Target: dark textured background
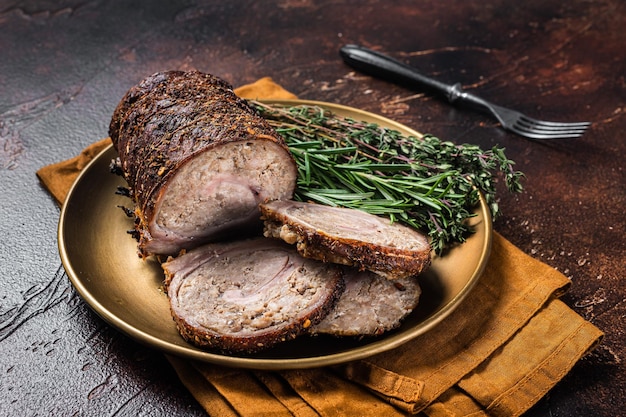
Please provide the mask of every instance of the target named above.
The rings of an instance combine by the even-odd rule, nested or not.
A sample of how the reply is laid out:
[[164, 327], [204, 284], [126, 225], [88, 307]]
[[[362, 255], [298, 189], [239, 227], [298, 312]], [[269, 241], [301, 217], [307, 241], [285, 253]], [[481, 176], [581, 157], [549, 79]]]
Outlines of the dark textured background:
[[[528, 415], [533, 416], [626, 416], [625, 323], [626, 269], [624, 265], [626, 185], [622, 161], [625, 150], [626, 4], [620, 0], [534, 0], [518, 2], [504, 0], [408, 1], [326, 1], [288, 0], [269, 2], [245, 1], [0, 1], [0, 277], [0, 415], [151, 415], [192, 416], [204, 413], [179, 382], [163, 356], [123, 336], [96, 316], [74, 292], [58, 258], [56, 235], [59, 209], [40, 185], [34, 173], [39, 167], [73, 156], [90, 143], [107, 135], [108, 122], [116, 104], [128, 88], [153, 71], [172, 69], [195, 69], [213, 73], [238, 86], [268, 75], [302, 98], [340, 103], [375, 112], [446, 139], [489, 147], [499, 143], [527, 176], [524, 194], [514, 197], [503, 192], [500, 204], [504, 214], [494, 228], [526, 252], [563, 272], [575, 285], [563, 299], [568, 305], [607, 333], [602, 345], [580, 362]], [[393, 55], [446, 82], [458, 82], [489, 99], [542, 118], [570, 121], [589, 120], [595, 124], [582, 139], [548, 143], [525, 140], [505, 132], [485, 116], [449, 106], [442, 100], [355, 73], [338, 58], [338, 50], [344, 43], [358, 43]]]

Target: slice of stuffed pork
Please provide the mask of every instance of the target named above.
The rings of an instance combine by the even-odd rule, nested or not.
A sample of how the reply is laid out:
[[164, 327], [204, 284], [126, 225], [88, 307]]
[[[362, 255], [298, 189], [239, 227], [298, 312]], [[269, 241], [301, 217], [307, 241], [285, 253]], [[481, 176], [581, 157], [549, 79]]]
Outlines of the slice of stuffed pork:
[[170, 260], [162, 265], [166, 275], [165, 283], [173, 317], [182, 337], [189, 342], [203, 348], [231, 354], [247, 354], [257, 352], [305, 333], [327, 315], [343, 292], [344, 285], [341, 267], [301, 257], [294, 248], [277, 240], [260, 237], [246, 240], [206, 244]]
[[345, 291], [331, 312], [318, 324], [311, 328], [311, 334], [325, 334], [348, 337], [379, 336], [400, 326], [405, 318], [417, 307], [421, 293], [421, 288], [416, 277], [401, 278], [390, 280], [370, 271], [359, 271], [354, 268], [344, 268]]
[[128, 91], [115, 110], [110, 125], [109, 133], [119, 156], [119, 164], [134, 200], [139, 253], [143, 256], [155, 254], [171, 255], [227, 235], [236, 229], [247, 229], [257, 222], [260, 228], [258, 204], [266, 200], [289, 198], [294, 190], [297, 173], [296, 164], [282, 138], [244, 100], [237, 97], [228, 83], [214, 76], [194, 71], [170, 71], [153, 74]]
[[390, 279], [404, 278], [418, 275], [431, 264], [431, 248], [427, 237], [414, 229], [397, 223], [393, 223], [387, 218], [377, 216], [355, 209], [332, 207], [314, 203], [297, 202], [289, 200], [268, 202], [260, 206], [263, 220], [265, 236], [281, 239], [290, 244], [295, 244], [299, 253], [306, 257], [356, 267], [361, 270], [369, 270]]

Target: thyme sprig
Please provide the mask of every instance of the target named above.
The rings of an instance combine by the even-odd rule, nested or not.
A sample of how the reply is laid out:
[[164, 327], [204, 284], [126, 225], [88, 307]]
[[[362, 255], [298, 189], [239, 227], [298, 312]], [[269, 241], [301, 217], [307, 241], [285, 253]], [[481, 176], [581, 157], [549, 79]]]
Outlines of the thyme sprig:
[[308, 105], [288, 106], [277, 104], [266, 104], [253, 101], [254, 106], [285, 140], [296, 160], [299, 174], [294, 198], [303, 201], [314, 201], [322, 204], [354, 208], [378, 215], [386, 215], [391, 219], [422, 230], [430, 235], [433, 248], [440, 254], [451, 244], [465, 241], [472, 231], [467, 221], [473, 215], [473, 208], [479, 203], [479, 191], [483, 194], [494, 219], [500, 214], [496, 198], [496, 172], [503, 174], [508, 191], [521, 193], [523, 173], [513, 170], [514, 162], [507, 158], [503, 148], [494, 147], [490, 150], [483, 150], [479, 146], [468, 144], [457, 145], [430, 135], [419, 137], [404, 136], [400, 132], [371, 123], [347, 118], [320, 107]]

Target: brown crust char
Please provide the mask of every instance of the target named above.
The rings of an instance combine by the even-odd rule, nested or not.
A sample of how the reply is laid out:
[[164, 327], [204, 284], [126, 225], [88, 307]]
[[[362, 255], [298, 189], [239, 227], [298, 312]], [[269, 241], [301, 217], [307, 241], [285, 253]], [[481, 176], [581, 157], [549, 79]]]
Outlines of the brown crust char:
[[343, 292], [344, 284], [341, 268], [301, 257], [293, 248], [278, 241], [260, 237], [254, 239], [224, 243], [215, 243], [202, 246], [163, 264], [172, 314], [181, 335], [187, 341], [200, 347], [230, 354], [251, 354], [306, 333], [329, 313]]
[[[136, 228], [139, 233], [140, 241], [139, 247], [141, 253], [146, 242], [151, 240], [150, 229], [159, 202], [166, 190], [167, 183], [185, 163], [203, 153], [229, 143], [243, 143], [260, 140], [274, 143], [285, 152], [285, 170], [295, 178], [295, 162], [281, 137], [242, 99], [236, 96], [228, 83], [212, 75], [193, 71], [170, 71], [153, 74], [128, 91], [115, 110], [109, 128], [109, 134], [120, 158], [121, 168], [132, 192], [135, 202], [138, 221]], [[285, 194], [290, 194], [293, 190], [284, 189]]]
[[353, 209], [330, 207], [312, 203], [304, 203], [293, 201], [274, 201], [260, 206], [265, 229], [264, 236], [279, 238], [291, 244], [295, 243], [298, 251], [302, 256], [323, 261], [353, 266], [361, 270], [369, 270], [390, 279], [403, 278], [418, 275], [431, 264], [430, 246], [426, 237], [415, 230], [388, 220]]

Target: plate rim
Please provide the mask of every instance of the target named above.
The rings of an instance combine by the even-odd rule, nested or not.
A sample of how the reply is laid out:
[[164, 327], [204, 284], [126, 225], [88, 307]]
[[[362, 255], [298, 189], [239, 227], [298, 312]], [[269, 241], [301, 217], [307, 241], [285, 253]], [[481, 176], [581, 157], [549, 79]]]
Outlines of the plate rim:
[[[71, 186], [61, 208], [57, 232], [58, 248], [62, 263], [70, 282], [87, 305], [106, 322], [142, 344], [155, 348], [169, 354], [199, 361], [245, 369], [274, 370], [303, 369], [340, 364], [361, 359], [393, 349], [429, 331], [451, 314], [473, 289], [485, 268], [491, 252], [493, 228], [491, 214], [482, 194], [476, 209], [482, 216], [485, 232], [485, 238], [481, 246], [480, 259], [466, 284], [449, 302], [434, 314], [422, 321], [417, 329], [385, 337], [365, 345], [351, 348], [344, 351], [320, 356], [300, 358], [264, 358], [231, 356], [198, 349], [192, 345], [186, 346], [174, 345], [166, 341], [133, 326], [114, 314], [89, 291], [73, 267], [67, 250], [64, 229], [67, 219], [68, 207], [80, 182], [90, 173], [90, 169], [114, 147], [110, 144], [97, 154], [81, 171]], [[314, 100], [286, 99], [259, 99], [258, 102], [291, 105], [313, 105], [357, 114], [380, 121], [417, 137], [424, 135], [403, 124], [374, 113], [344, 105]]]

